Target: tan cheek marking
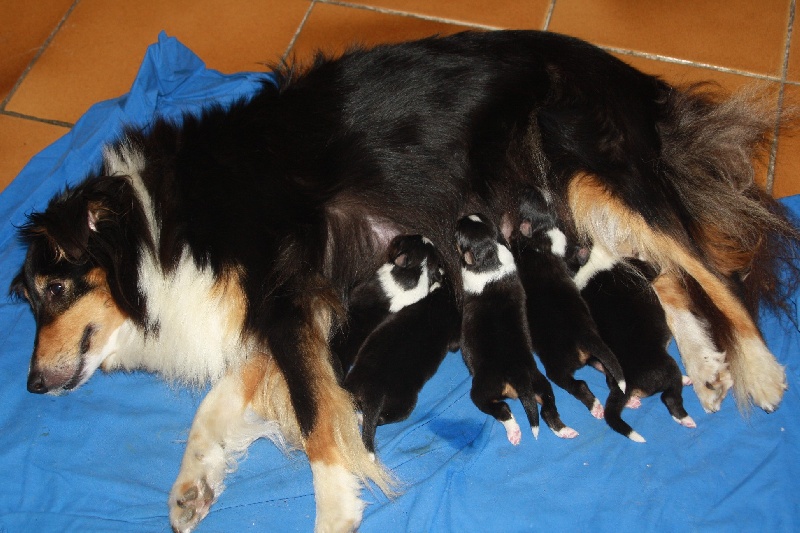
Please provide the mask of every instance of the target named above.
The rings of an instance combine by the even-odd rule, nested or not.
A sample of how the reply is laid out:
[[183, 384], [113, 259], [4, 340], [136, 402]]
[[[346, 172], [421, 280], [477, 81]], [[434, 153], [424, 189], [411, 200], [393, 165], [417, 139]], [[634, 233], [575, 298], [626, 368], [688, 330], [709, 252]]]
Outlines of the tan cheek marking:
[[87, 281], [96, 288], [85, 295], [51, 323], [40, 329], [37, 350], [35, 357], [38, 364], [42, 367], [65, 365], [78, 365], [79, 345], [86, 326], [91, 323], [97, 328], [92, 340], [93, 345], [104, 345], [111, 333], [125, 321], [125, 315], [119, 310], [110, 294], [104, 273], [97, 268], [87, 275]]

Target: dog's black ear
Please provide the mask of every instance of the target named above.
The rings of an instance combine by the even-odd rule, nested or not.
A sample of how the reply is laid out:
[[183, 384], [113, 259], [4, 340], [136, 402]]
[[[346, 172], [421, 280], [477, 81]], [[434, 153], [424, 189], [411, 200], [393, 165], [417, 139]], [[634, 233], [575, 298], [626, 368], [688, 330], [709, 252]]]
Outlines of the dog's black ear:
[[10, 285], [9, 290], [9, 295], [13, 298], [21, 300], [26, 299], [27, 295], [27, 290], [24, 283], [24, 270], [21, 269], [13, 279]]

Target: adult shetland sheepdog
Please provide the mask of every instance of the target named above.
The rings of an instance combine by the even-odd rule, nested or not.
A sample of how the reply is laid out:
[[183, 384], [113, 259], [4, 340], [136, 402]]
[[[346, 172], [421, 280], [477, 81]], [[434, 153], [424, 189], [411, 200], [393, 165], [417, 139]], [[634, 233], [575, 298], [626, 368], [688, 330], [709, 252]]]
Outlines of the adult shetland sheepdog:
[[775, 203], [754, 186], [751, 159], [762, 149], [774, 123], [767, 100], [744, 95], [722, 101], [697, 89], [679, 90], [640, 72], [586, 42], [551, 33], [516, 31], [464, 34], [350, 52], [335, 60], [321, 58], [307, 70], [282, 69], [276, 83], [226, 109], [213, 107], [178, 124], [157, 120], [144, 131], [128, 131], [105, 151], [104, 169], [57, 197], [21, 230], [29, 252], [11, 290], [29, 301], [38, 326], [27, 386], [31, 392], [56, 394], [80, 387], [96, 369], [144, 369], [190, 383], [214, 382], [193, 423], [182, 467], [169, 499], [171, 524], [178, 532], [194, 529], [221, 490], [226, 461], [257, 437], [281, 435], [307, 452], [313, 474], [319, 530], [351, 530], [362, 520], [361, 485], [369, 479], [388, 490], [391, 478], [362, 445], [351, 400], [338, 384], [327, 342], [347, 306], [349, 290], [373, 274], [389, 241], [397, 234], [426, 234], [443, 253], [448, 273], [461, 286], [453, 235], [458, 218], [479, 210], [499, 226], [516, 216], [519, 190], [533, 186], [544, 190], [573, 234], [616, 258], [633, 256], [653, 262], [669, 282], [669, 310], [685, 311], [692, 301], [684, 280], [697, 284], [719, 312], [712, 324], [729, 361], [695, 366], [694, 382], [706, 408], [716, 409], [726, 391], [728, 362], [741, 397], [769, 410], [779, 405], [785, 385], [784, 371], [765, 346], [752, 316], [758, 299], [780, 301], [776, 270], [782, 253], [796, 244], [798, 237]]

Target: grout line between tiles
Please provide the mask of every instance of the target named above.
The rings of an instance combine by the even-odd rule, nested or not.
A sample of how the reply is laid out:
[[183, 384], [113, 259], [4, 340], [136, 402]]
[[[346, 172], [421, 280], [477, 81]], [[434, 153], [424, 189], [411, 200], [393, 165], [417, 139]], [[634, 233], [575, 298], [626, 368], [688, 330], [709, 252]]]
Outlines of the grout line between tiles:
[[311, 0], [308, 8], [297, 28], [288, 45], [286, 50], [281, 59], [282, 62], [286, 63], [289, 55], [291, 52], [301, 32], [309, 18], [314, 6], [317, 2], [317, 0]]
[[548, 31], [550, 23], [552, 18], [556, 3], [557, 0], [551, 0], [551, 2], [547, 12], [544, 24], [542, 29], [545, 31]]
[[488, 30], [496, 30], [501, 28], [494, 26], [484, 25], [476, 23], [426, 15], [417, 13], [413, 13], [372, 6], [357, 4], [336, 0], [314, 0], [314, 3], [324, 4], [376, 12], [384, 14], [408, 17], [413, 18], [446, 24], [465, 26], [477, 29]]
[[789, 18], [787, 28], [781, 79], [780, 82], [775, 123], [772, 140], [765, 189], [768, 194], [772, 195], [774, 186], [775, 173], [775, 169], [779, 139], [780, 128], [786, 81], [788, 76], [789, 58], [796, 6], [796, 0], [791, 0], [790, 5]]
[[0, 111], [5, 111], [7, 105], [15, 94], [33, 67], [37, 62], [51, 43], [55, 36], [60, 30], [79, 2], [81, 0], [74, 0], [56, 26], [42, 44], [38, 51], [28, 64], [17, 80], [6, 97], [0, 104]]
[[12, 111], [4, 110], [0, 110], [0, 115], [3, 115], [23, 119], [62, 127], [71, 128], [74, 126], [74, 123], [42, 118], [37, 117]]

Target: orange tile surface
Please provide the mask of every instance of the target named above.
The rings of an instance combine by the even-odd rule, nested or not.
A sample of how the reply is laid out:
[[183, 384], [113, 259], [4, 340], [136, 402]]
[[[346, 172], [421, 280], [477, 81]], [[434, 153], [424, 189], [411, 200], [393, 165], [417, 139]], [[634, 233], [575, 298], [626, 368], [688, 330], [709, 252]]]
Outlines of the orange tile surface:
[[467, 29], [467, 27], [448, 24], [417, 18], [390, 15], [370, 10], [349, 8], [336, 5], [316, 4], [297, 38], [290, 55], [300, 60], [307, 59], [319, 50], [329, 54], [340, 54], [353, 44], [364, 45], [395, 42], [425, 37], [435, 34], [450, 34]]
[[308, 3], [300, 1], [264, 3], [245, 0], [230, 0], [226, 2], [211, 0], [143, 0], [136, 2], [110, 2], [106, 0], [82, 0], [7, 106], [9, 110], [24, 114], [73, 123], [95, 102], [121, 95], [129, 89], [148, 45], [154, 42], [162, 29], [177, 37], [205, 60], [207, 66], [226, 72], [264, 69], [258, 62], [273, 62], [281, 57], [308, 8]]
[[624, 2], [616, 0], [557, 0], [549, 30], [571, 34], [599, 44], [640, 51], [763, 74], [779, 75], [782, 66], [789, 13], [790, 0], [707, 0], [703, 1], [683, 0], [664, 1], [658, 0], [644, 0]]
[[426, 16], [444, 19], [455, 22], [483, 25], [495, 28], [516, 29], [543, 29], [545, 20], [551, 4], [550, 0], [495, 0], [489, 3], [485, 0], [440, 0], [436, 1], [422, 0], [355, 0], [351, 4], [370, 6], [402, 12], [414, 13]]
[[67, 128], [0, 114], [0, 190], [4, 189], [21, 170], [33, 156], [68, 132]]
[[9, 1], [0, 2], [0, 21], [4, 21], [0, 26], [0, 84], [0, 102], [6, 99], [17, 80], [68, 11], [74, 0], [38, 0], [33, 2]]
[[[800, 194], [800, 123], [790, 131], [780, 136], [778, 144], [773, 191], [773, 195], [778, 198], [796, 194]], [[784, 105], [800, 105], [800, 86], [787, 86], [784, 101]]]
[[[354, 43], [367, 45], [456, 32], [468, 28], [542, 28], [549, 19], [549, 30], [569, 33], [617, 50], [620, 58], [641, 69], [679, 84], [711, 79], [729, 91], [753, 83], [765, 83], [777, 89], [781, 82], [792, 0], [709, 0], [701, 2], [688, 0], [623, 2], [616, 0], [272, 0], [261, 2], [243, 0], [143, 0], [134, 3], [116, 0], [6, 0], [0, 3], [0, 44], [4, 53], [0, 59], [0, 161], [2, 172], [0, 187], [36, 152], [65, 130], [40, 121], [55, 120], [73, 124], [91, 104], [127, 92], [146, 50], [163, 28], [191, 48], [211, 67], [222, 71], [261, 70], [290, 51], [299, 58], [308, 58], [317, 48], [336, 54]], [[781, 134], [774, 173], [774, 193], [779, 196], [800, 193], [800, 132], [794, 137]], [[792, 29], [786, 98], [800, 101], [800, 26]], [[3, 105], [4, 92], [18, 84], [16, 90]], [[658, 60], [658, 56], [673, 58], [680, 63]], [[759, 180], [767, 182], [767, 170], [761, 171]], [[723, 70], [753, 73], [748, 77]], [[26, 68], [42, 49], [28, 73]], [[58, 28], [50, 43], [48, 38]]]

